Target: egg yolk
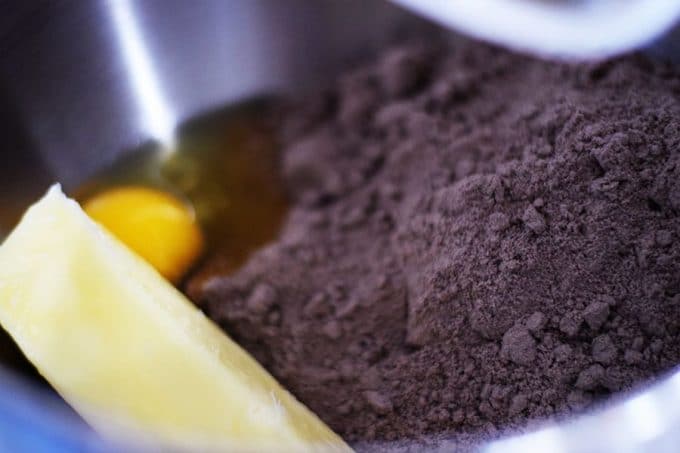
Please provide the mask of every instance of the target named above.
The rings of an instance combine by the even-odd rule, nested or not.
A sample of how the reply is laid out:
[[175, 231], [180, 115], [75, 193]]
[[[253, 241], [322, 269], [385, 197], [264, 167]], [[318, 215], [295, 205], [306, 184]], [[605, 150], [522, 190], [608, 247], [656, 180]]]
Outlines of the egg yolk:
[[148, 261], [159, 273], [172, 282], [177, 283], [200, 255], [203, 249], [203, 237], [192, 207], [177, 198], [163, 191], [142, 187], [131, 186], [112, 189], [100, 193], [85, 201], [83, 207], [86, 213], [139, 255]]

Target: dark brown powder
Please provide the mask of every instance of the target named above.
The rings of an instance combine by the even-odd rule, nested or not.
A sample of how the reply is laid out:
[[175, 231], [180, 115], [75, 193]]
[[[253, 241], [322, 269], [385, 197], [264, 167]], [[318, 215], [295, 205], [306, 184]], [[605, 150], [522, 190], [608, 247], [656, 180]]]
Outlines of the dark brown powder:
[[370, 440], [396, 448], [396, 441], [454, 438], [466, 443], [526, 427], [530, 421], [581, 412], [614, 393], [631, 389], [680, 362], [680, 112], [678, 71], [635, 56], [586, 66], [546, 63], [460, 39], [440, 50], [414, 43], [392, 49], [375, 62], [341, 76], [336, 86], [293, 109], [285, 118], [283, 169], [295, 203], [279, 240], [259, 252], [234, 276], [216, 276], [191, 290], [194, 300], [320, 417], [360, 449], [371, 449]]

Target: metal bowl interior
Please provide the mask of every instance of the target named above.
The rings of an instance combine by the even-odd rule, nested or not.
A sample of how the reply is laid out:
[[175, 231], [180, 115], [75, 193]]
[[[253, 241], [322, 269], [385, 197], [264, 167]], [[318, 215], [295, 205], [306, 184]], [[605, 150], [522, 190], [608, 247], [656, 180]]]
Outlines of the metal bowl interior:
[[[245, 0], [188, 2], [179, 0], [136, 2], [121, 0], [85, 2], [53, 2], [45, 0], [28, 4], [19, 1], [5, 8], [0, 19], [0, 129], [5, 141], [2, 150], [3, 164], [0, 168], [0, 219], [14, 216], [56, 180], [71, 188], [87, 175], [149, 138], [162, 139], [182, 122], [203, 111], [262, 93], [305, 91], [330, 79], [336, 71], [353, 59], [378, 48], [395, 35], [430, 25], [393, 5], [378, 1], [291, 0], [284, 2]], [[672, 374], [637, 395], [627, 396], [599, 411], [480, 447], [490, 451], [640, 451], [652, 447], [657, 451], [673, 451], [680, 432], [680, 374]], [[16, 451], [115, 450], [113, 446], [96, 437], [65, 405], [15, 368], [22, 359], [5, 338], [0, 358], [5, 365], [0, 371], [0, 437]], [[672, 36], [648, 49], [656, 57], [674, 55], [677, 41]]]

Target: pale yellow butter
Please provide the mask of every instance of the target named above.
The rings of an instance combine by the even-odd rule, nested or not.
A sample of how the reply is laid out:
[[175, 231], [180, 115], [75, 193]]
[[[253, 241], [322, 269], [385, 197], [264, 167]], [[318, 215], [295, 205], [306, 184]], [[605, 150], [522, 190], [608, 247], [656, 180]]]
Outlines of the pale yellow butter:
[[21, 222], [0, 248], [0, 323], [12, 336], [29, 359], [66, 400], [98, 431], [107, 436], [142, 437], [148, 442], [200, 450], [274, 451], [344, 451], [349, 449], [343, 441], [285, 390], [258, 364], [222, 332], [150, 266], [87, 217], [75, 202], [65, 197], [58, 186], [53, 186], [45, 197], [29, 209]]

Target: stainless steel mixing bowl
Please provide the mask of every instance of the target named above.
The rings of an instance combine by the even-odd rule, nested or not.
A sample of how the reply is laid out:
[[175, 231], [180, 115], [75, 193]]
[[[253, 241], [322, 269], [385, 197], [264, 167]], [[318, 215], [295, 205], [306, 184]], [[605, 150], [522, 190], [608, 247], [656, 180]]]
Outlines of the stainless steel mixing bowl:
[[[0, 129], [3, 140], [0, 173], [0, 212], [21, 208], [36, 198], [52, 181], [61, 181], [68, 189], [99, 167], [148, 138], [169, 138], [175, 125], [201, 111], [256, 94], [307, 89], [328, 79], [350, 59], [377, 48], [395, 34], [425, 26], [423, 21], [387, 2], [354, 0], [297, 0], [277, 1], [255, 0], [150, 0], [134, 2], [127, 0], [3, 2], [0, 17]], [[540, 420], [534, 432], [479, 447], [491, 452], [680, 451], [680, 374], [672, 374], [646, 390], [593, 413], [541, 428]], [[58, 400], [13, 370], [0, 370], [0, 449], [4, 451], [64, 451], [117, 450], [97, 437]], [[656, 55], [675, 51], [676, 38], [656, 44], [650, 51]], [[450, 450], [454, 445], [443, 442], [442, 450]]]

